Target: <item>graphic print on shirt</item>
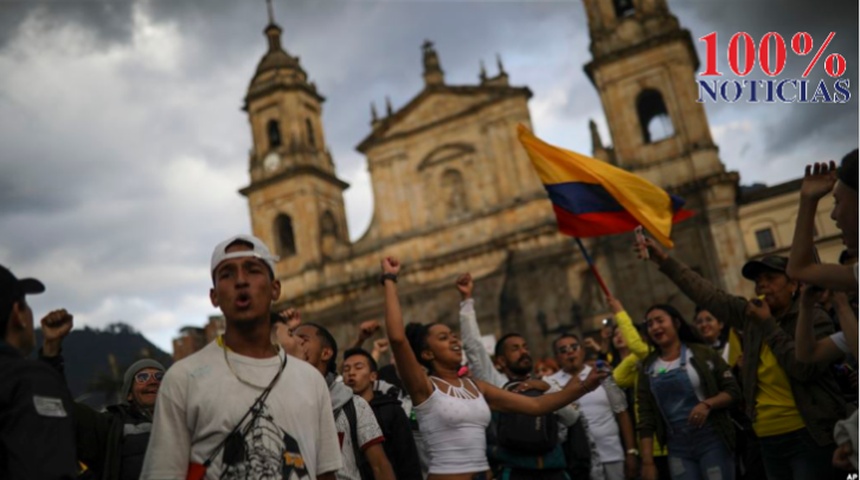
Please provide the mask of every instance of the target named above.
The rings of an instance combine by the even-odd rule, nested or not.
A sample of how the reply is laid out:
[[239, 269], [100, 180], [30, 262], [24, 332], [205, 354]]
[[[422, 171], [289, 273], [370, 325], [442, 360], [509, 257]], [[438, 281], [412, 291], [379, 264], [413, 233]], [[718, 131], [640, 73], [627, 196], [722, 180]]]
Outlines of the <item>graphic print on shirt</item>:
[[242, 461], [232, 465], [224, 465], [225, 469], [221, 478], [228, 480], [310, 480], [305, 461], [300, 451], [298, 441], [274, 423], [274, 419], [268, 411], [268, 407], [264, 405], [260, 414], [256, 416], [249, 430], [246, 425], [240, 430], [248, 432], [244, 438], [244, 453]]

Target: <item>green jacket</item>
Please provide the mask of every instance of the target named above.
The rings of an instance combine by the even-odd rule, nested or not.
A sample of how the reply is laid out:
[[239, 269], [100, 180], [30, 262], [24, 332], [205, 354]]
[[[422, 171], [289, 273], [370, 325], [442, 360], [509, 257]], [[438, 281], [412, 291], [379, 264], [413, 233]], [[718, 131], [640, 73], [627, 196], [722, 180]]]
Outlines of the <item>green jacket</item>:
[[[756, 417], [757, 375], [762, 345], [767, 343], [788, 378], [797, 407], [807, 429], [816, 442], [822, 446], [833, 444], [832, 433], [836, 422], [850, 415], [853, 410], [844, 401], [826, 362], [814, 363], [803, 363], [796, 360], [794, 338], [799, 311], [797, 301], [784, 315], [761, 322], [746, 317], [747, 299], [729, 294], [719, 289], [682, 263], [670, 257], [660, 265], [660, 270], [666, 275], [696, 304], [708, 310], [716, 317], [735, 329], [743, 332], [743, 345], [744, 359], [741, 371], [741, 381], [746, 415], [754, 422]], [[816, 308], [813, 318], [816, 339], [824, 338], [833, 332], [832, 322], [825, 312]]]
[[[722, 392], [728, 393], [736, 403], [741, 397], [741, 391], [727, 363], [722, 359], [721, 355], [709, 346], [698, 344], [688, 344], [687, 348], [691, 354], [689, 361], [698, 374], [705, 398], [710, 398]], [[648, 438], [655, 435], [661, 444], [667, 445], [667, 425], [655, 398], [652, 394], [648, 370], [658, 357], [656, 350], [643, 360], [637, 389], [637, 396], [639, 407], [638, 427], [640, 438]], [[732, 451], [735, 446], [735, 429], [727, 408], [712, 410], [708, 417], [708, 422], [718, 435]]]

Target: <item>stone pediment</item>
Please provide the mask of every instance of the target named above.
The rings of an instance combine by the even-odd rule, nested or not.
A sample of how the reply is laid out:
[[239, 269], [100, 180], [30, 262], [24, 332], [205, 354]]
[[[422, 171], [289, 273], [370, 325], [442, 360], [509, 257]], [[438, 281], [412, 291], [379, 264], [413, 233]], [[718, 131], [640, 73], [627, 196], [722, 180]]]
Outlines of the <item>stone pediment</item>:
[[379, 122], [374, 128], [372, 133], [361, 142], [356, 149], [365, 153], [371, 146], [441, 124], [445, 122], [477, 111], [501, 99], [524, 94], [528, 99], [531, 95], [531, 91], [525, 87], [491, 86], [442, 86], [425, 89], [401, 109]]
[[422, 99], [417, 99], [416, 105], [404, 107], [404, 116], [396, 120], [387, 130], [386, 135], [395, 135], [419, 129], [427, 125], [436, 123], [447, 118], [453, 117], [489, 100], [491, 94], [482, 92], [476, 92], [471, 95], [466, 95], [451, 93], [439, 93], [431, 94]]

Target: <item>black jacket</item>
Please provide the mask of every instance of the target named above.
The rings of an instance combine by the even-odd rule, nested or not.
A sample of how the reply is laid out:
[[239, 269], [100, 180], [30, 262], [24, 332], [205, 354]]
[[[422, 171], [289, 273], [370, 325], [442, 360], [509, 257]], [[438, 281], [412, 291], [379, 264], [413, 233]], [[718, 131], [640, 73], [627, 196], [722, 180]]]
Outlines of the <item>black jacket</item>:
[[[103, 412], [98, 412], [86, 405], [74, 402], [72, 406], [76, 422], [77, 459], [86, 465], [94, 480], [137, 480], [140, 476], [152, 426], [152, 418], [132, 405], [122, 404], [110, 406]], [[64, 371], [64, 359], [62, 355], [47, 357], [40, 355], [40, 359], [62, 375]]]
[[[797, 408], [809, 433], [820, 446], [833, 445], [833, 430], [836, 422], [851, 415], [856, 408], [846, 405], [830, 372], [828, 362], [808, 363], [796, 361], [794, 337], [799, 311], [798, 301], [794, 302], [789, 310], [779, 317], [760, 322], [751, 320], [746, 314], [747, 300], [730, 294], [718, 288], [682, 263], [670, 257], [660, 265], [661, 271], [666, 275], [696, 304], [702, 306], [729, 326], [744, 332], [743, 345], [744, 358], [741, 380], [742, 390], [747, 416], [754, 422], [757, 414], [756, 403], [758, 391], [758, 370], [761, 351], [764, 345], [769, 346], [779, 365], [787, 376]], [[824, 338], [834, 331], [829, 317], [820, 309], [815, 309], [812, 317], [816, 339]]]
[[132, 406], [121, 404], [108, 407], [106, 412], [98, 412], [85, 405], [75, 404], [75, 415], [77, 419], [78, 458], [93, 471], [95, 480], [137, 480], [140, 476], [151, 430], [151, 419]]
[[72, 401], [64, 379], [54, 370], [44, 363], [26, 359], [18, 350], [0, 340], [0, 479], [9, 480], [74, 479], [77, 475], [75, 428]]
[[374, 396], [370, 403], [385, 438], [383, 445], [384, 450], [398, 480], [422, 480], [421, 471], [417, 449], [413, 437], [409, 420], [404, 411], [398, 398], [396, 388], [386, 393], [375, 391]]

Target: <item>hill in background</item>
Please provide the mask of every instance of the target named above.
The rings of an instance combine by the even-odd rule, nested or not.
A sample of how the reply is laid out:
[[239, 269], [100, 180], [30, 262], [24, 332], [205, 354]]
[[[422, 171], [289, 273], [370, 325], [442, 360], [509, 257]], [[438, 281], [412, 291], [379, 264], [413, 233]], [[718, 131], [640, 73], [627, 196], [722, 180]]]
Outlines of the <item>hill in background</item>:
[[[129, 325], [122, 323], [114, 323], [101, 330], [86, 327], [73, 330], [63, 343], [63, 355], [65, 359], [65, 371], [68, 384], [74, 398], [96, 408], [119, 402], [117, 393], [121, 386], [124, 372], [134, 362], [142, 358], [153, 358], [169, 368], [172, 362], [171, 355], [162, 351]], [[42, 346], [41, 330], [36, 330], [36, 345]]]

